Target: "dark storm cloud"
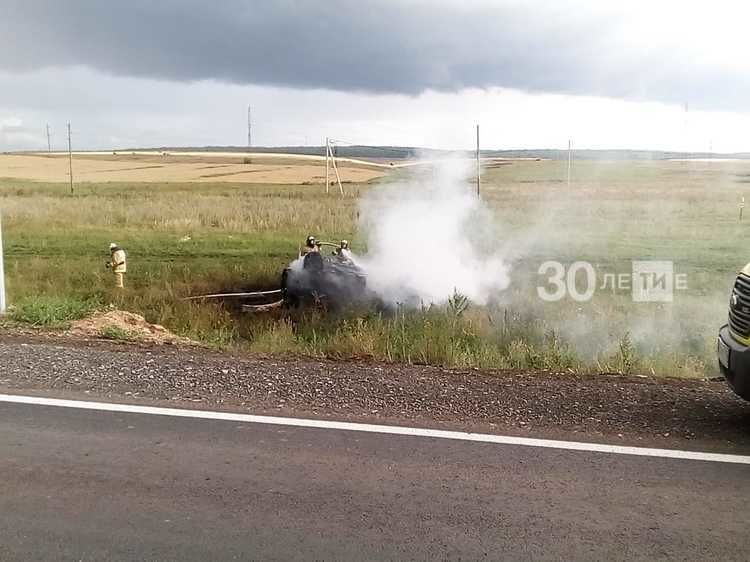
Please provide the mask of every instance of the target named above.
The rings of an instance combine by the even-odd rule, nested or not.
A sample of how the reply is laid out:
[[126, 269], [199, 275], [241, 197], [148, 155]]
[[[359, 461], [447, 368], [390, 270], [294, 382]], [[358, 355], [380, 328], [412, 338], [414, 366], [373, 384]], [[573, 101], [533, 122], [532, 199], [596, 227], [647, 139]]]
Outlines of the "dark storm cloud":
[[123, 2], [3, 0], [0, 10], [0, 69], [18, 72], [52, 66], [85, 65], [107, 73], [179, 81], [211, 79], [242, 84], [258, 84], [368, 92], [417, 94], [427, 89], [454, 91], [469, 87], [505, 87], [531, 91], [595, 95], [663, 101], [717, 109], [742, 109], [750, 92], [750, 84], [745, 74], [712, 67], [695, 68], [678, 51], [631, 50], [619, 19], [601, 10], [569, 9], [567, 2], [490, 2], [471, 0], [462, 2], [365, 0], [291, 1], [262, 1], [128, 0]]

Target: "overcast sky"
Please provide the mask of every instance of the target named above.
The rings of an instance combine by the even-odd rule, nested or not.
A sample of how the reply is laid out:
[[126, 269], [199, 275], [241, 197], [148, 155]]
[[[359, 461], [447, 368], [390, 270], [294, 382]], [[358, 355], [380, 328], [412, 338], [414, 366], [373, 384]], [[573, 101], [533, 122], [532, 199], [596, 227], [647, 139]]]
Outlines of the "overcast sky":
[[486, 148], [564, 147], [570, 137], [577, 147], [731, 151], [750, 150], [750, 35], [746, 31], [750, 10], [744, 2], [600, 1], [379, 0], [267, 1], [130, 0], [126, 2], [35, 0], [0, 0], [0, 150], [46, 147], [45, 124], [52, 126], [54, 148], [63, 148], [65, 122], [72, 121], [75, 146], [85, 148], [175, 145], [244, 145], [247, 104], [253, 107], [254, 145], [321, 144], [325, 135], [355, 143], [464, 148], [473, 144], [473, 125], [479, 121]]

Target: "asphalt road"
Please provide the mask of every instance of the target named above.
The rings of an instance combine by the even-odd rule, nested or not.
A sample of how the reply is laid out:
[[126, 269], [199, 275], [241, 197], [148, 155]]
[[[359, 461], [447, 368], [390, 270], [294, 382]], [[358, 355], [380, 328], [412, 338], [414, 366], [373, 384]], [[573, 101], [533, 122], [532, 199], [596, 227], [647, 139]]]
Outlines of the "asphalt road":
[[377, 559], [456, 560], [747, 560], [750, 555], [748, 491], [750, 483], [750, 466], [639, 457], [341, 431], [81, 410], [32, 405], [0, 404], [0, 560], [373, 560]]

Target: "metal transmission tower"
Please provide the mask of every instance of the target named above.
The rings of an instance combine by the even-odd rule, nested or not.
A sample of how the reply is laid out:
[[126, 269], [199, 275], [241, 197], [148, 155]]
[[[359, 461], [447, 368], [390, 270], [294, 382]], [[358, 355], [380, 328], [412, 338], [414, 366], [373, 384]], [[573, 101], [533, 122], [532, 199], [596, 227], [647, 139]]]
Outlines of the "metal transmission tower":
[[247, 109], [247, 147], [250, 148], [253, 144], [253, 124], [250, 111], [250, 107], [248, 104]]
[[46, 131], [48, 148], [48, 152], [51, 152], [51, 140], [50, 127], [48, 123], [46, 126]]

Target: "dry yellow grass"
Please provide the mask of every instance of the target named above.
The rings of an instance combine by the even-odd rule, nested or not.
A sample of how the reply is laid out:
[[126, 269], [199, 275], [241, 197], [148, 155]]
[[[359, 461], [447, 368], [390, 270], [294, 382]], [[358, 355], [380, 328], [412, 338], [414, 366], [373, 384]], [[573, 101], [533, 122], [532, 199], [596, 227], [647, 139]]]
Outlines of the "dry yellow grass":
[[[325, 163], [323, 159], [302, 158], [284, 155], [266, 155], [248, 158], [251, 163], [244, 163], [244, 157], [230, 155], [208, 156], [188, 154], [95, 154], [75, 154], [73, 164], [74, 179], [76, 183], [135, 182], [222, 182], [264, 184], [325, 184]], [[68, 182], [68, 159], [66, 154], [2, 154], [0, 158], [0, 177], [46, 182]], [[357, 183], [366, 182], [383, 175], [385, 169], [352, 162], [341, 161], [338, 165], [342, 181]]]

